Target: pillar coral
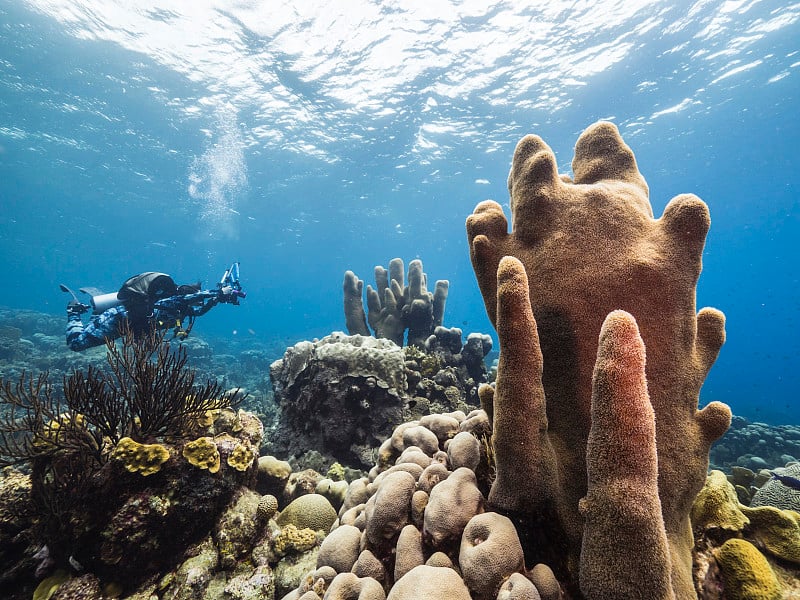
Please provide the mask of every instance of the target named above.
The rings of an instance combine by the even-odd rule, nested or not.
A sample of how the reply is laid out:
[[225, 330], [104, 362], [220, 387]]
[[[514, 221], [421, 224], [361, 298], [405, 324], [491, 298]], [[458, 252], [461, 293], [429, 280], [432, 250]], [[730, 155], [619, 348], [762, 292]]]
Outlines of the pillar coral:
[[[511, 233], [500, 205], [492, 201], [481, 202], [466, 222], [471, 258], [487, 311], [497, 330], [501, 348], [493, 410], [496, 479], [489, 497], [490, 505], [515, 515], [559, 554], [562, 564], [554, 565], [576, 590], [584, 521], [577, 505], [587, 493], [587, 448], [592, 412], [592, 382], [602, 324], [611, 312], [621, 310], [631, 314], [648, 354], [644, 370], [655, 422], [655, 448], [643, 447], [642, 453], [657, 455], [658, 492], [663, 529], [668, 543], [671, 583], [677, 599], [695, 598], [691, 577], [692, 534], [688, 518], [693, 500], [706, 478], [709, 446], [725, 432], [730, 422], [730, 409], [717, 401], [698, 411], [699, 390], [724, 341], [724, 315], [707, 307], [696, 314], [695, 291], [701, 268], [701, 255], [710, 222], [707, 206], [695, 196], [684, 193], [668, 203], [661, 218], [654, 218], [647, 185], [631, 152], [612, 123], [600, 122], [585, 130], [576, 144], [572, 179], [558, 174], [554, 152], [537, 136], [526, 136], [517, 145], [508, 182], [512, 220]], [[600, 465], [632, 465], [637, 456], [608, 456]], [[608, 539], [607, 552], [627, 553], [633, 550]], [[651, 419], [640, 404], [629, 416], [646, 420]], [[608, 393], [598, 389], [596, 401], [609, 405]], [[633, 588], [630, 593], [615, 597], [641, 597]], [[635, 451], [623, 443], [617, 452]], [[626, 386], [624, 377], [615, 386]]]

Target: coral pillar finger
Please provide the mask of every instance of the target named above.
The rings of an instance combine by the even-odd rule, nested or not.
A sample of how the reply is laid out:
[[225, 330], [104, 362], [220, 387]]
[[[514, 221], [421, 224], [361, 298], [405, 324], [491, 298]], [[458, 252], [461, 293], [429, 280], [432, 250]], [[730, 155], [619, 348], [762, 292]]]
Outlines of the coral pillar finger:
[[512, 257], [506, 257], [501, 260], [497, 275], [497, 329], [500, 342], [500, 355], [493, 404], [493, 441], [496, 475], [488, 499], [491, 505], [507, 511], [526, 512], [544, 508], [548, 499], [554, 495], [552, 488], [556, 483], [554, 455], [547, 438], [548, 426], [544, 391], [541, 380], [542, 368], [542, 356], [528, 293], [528, 281], [522, 263]]
[[353, 272], [348, 270], [345, 273], [343, 286], [344, 300], [345, 324], [350, 335], [370, 335], [362, 302], [363, 282]]
[[579, 506], [585, 521], [580, 560], [580, 589], [588, 600], [625, 599], [671, 600], [675, 598], [670, 580], [671, 563], [658, 492], [658, 470], [654, 414], [648, 395], [645, 373], [645, 348], [633, 317], [623, 311], [615, 311], [608, 315], [601, 329], [597, 360], [594, 371], [590, 429], [587, 448], [588, 491]]

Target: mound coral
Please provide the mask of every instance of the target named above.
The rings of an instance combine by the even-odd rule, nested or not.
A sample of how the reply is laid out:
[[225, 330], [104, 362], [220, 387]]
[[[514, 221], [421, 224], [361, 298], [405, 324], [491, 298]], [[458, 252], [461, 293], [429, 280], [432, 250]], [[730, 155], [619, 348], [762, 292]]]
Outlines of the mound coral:
[[[494, 450], [497, 476], [488, 499], [493, 508], [511, 514], [540, 541], [525, 548], [536, 557], [537, 548], [555, 548], [565, 538], [567, 551], [544, 557], [574, 592], [580, 586], [588, 598], [639, 597], [641, 580], [630, 560], [630, 542], [640, 539], [658, 577], [656, 597], [692, 598], [690, 507], [705, 480], [710, 445], [727, 430], [731, 416], [728, 406], [715, 402], [698, 411], [699, 390], [724, 341], [724, 317], [719, 311], [707, 308], [695, 313], [695, 290], [701, 267], [701, 254], [710, 222], [707, 206], [694, 195], [681, 195], [669, 202], [659, 220], [654, 218], [646, 185], [633, 155], [613, 124], [602, 122], [587, 128], [576, 144], [572, 179], [558, 175], [554, 153], [538, 136], [527, 136], [517, 145], [508, 182], [512, 220], [511, 233], [499, 203], [481, 202], [467, 221], [471, 258], [489, 317], [497, 328], [501, 349], [493, 406]], [[647, 501], [641, 511], [624, 517], [634, 506], [621, 492], [642, 482], [637, 497]], [[633, 523], [644, 527], [642, 538], [637, 538]], [[601, 568], [611, 570], [599, 580]], [[616, 475], [624, 476], [618, 490]], [[626, 443], [619, 436], [633, 435]]]
[[725, 592], [725, 597], [731, 600], [778, 600], [782, 596], [780, 586], [775, 575], [767, 561], [754, 546], [745, 540], [737, 539], [730, 539], [722, 545], [716, 555], [717, 561], [722, 572]]

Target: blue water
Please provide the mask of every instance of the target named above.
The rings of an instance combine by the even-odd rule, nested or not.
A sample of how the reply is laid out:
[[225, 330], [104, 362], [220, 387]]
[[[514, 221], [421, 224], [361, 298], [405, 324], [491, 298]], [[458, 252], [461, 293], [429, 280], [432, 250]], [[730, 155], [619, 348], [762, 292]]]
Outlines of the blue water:
[[487, 198], [508, 202], [505, 182], [514, 145], [526, 133], [539, 133], [555, 150], [561, 169], [568, 172], [575, 140], [584, 128], [601, 117], [616, 121], [649, 184], [656, 215], [676, 193], [695, 192], [709, 204], [712, 217], [697, 302], [726, 312], [728, 339], [703, 389], [702, 401], [721, 400], [747, 418], [782, 423], [800, 423], [798, 240], [800, 236], [800, 6], [771, 2], [506, 2], [487, 9], [480, 2], [130, 2], [47, 0], [0, 0], [0, 261], [5, 271], [4, 305], [62, 314], [65, 301], [57, 283], [115, 290], [126, 277], [144, 270], [164, 270], [182, 281], [215, 282], [232, 260], [240, 260], [247, 298], [240, 307], [220, 306], [197, 323], [198, 334], [235, 335], [288, 344], [343, 329], [341, 282], [347, 268], [371, 283], [373, 265], [421, 257], [430, 279], [448, 278], [451, 284], [444, 324], [492, 334], [469, 262], [463, 222], [476, 203]]

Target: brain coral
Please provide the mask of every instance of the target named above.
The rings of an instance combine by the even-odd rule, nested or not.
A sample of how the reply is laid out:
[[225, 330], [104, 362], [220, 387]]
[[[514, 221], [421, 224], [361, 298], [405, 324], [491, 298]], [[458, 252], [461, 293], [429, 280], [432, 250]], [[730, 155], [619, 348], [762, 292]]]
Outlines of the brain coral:
[[324, 496], [317, 494], [306, 494], [295, 499], [280, 512], [276, 520], [277, 524], [283, 527], [289, 524], [295, 525], [298, 529], [309, 528], [315, 531], [321, 530], [327, 532], [337, 517], [335, 510], [328, 500]]
[[[754, 495], [750, 503], [750, 507], [771, 506], [781, 509], [787, 509], [800, 512], [800, 489], [791, 486], [789, 482], [793, 480], [800, 484], [800, 463], [793, 463], [785, 467], [774, 469], [772, 478], [765, 483]], [[788, 478], [786, 482], [781, 481], [780, 477]]]

